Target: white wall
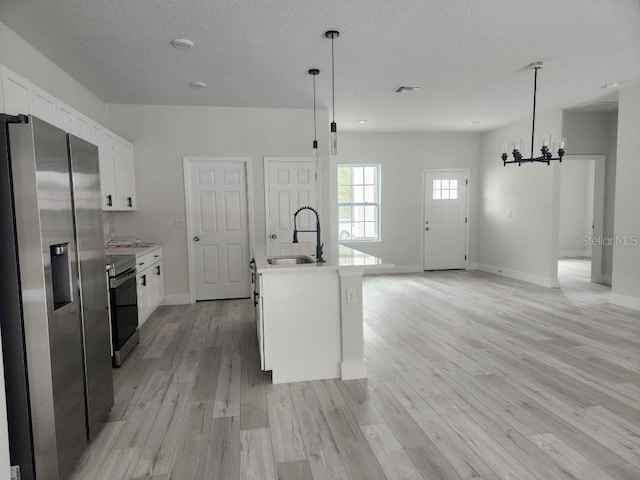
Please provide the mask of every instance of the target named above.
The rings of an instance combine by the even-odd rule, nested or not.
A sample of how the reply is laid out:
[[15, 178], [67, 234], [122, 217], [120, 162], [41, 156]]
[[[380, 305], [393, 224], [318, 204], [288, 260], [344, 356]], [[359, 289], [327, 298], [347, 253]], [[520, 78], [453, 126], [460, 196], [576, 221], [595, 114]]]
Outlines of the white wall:
[[[184, 301], [188, 291], [187, 245], [186, 230], [175, 228], [175, 220], [186, 219], [183, 178], [183, 156], [236, 156], [251, 157], [252, 170], [254, 243], [265, 244], [265, 205], [263, 171], [263, 156], [310, 156], [313, 130], [312, 111], [303, 109], [291, 110], [279, 109], [118, 105], [108, 105], [109, 128], [133, 142], [134, 147], [138, 211], [134, 212], [114, 213], [115, 234], [164, 242], [165, 286], [167, 301]], [[318, 134], [321, 169], [319, 188], [321, 218], [327, 218], [328, 204], [328, 152], [328, 111], [318, 111], [318, 122], [319, 127]], [[328, 236], [325, 232], [323, 241], [328, 242]]]
[[[478, 258], [479, 268], [489, 271], [547, 286], [557, 286], [557, 259], [558, 255], [560, 171], [558, 162], [554, 162], [549, 166], [541, 163], [503, 166], [501, 158], [501, 144], [512, 139], [525, 139], [524, 156], [529, 157], [530, 150], [531, 122], [527, 120], [517, 124], [487, 132], [481, 136], [481, 203], [479, 219], [479, 247]], [[537, 137], [547, 133], [558, 139], [562, 131], [562, 114], [559, 110], [537, 116]]]
[[594, 198], [594, 186], [595, 160], [584, 161], [578, 160], [565, 160], [561, 166], [560, 199], [559, 250], [559, 257], [591, 257], [591, 247], [583, 241], [583, 237], [589, 237], [592, 233]]
[[332, 158], [331, 206], [331, 234], [333, 239], [337, 238], [337, 180], [336, 165], [340, 163], [381, 163], [381, 242], [349, 244], [356, 248], [380, 257], [396, 265], [396, 271], [423, 271], [423, 197], [423, 173], [424, 169], [469, 168], [471, 177], [469, 189], [470, 207], [469, 217], [470, 221], [469, 262], [475, 263], [477, 255], [477, 232], [478, 176], [480, 135], [473, 133], [444, 133], [427, 132], [419, 133], [339, 133], [338, 155]]
[[106, 121], [106, 104], [87, 89], [5, 25], [0, 22], [0, 63], [5, 65], [43, 90], [66, 103], [73, 108], [99, 123], [105, 125]]
[[640, 189], [638, 185], [640, 178], [640, 85], [620, 89], [619, 95], [618, 136], [616, 175], [616, 206], [614, 232], [616, 238], [626, 236], [628, 244], [620, 243], [614, 244], [611, 302], [635, 308], [640, 310], [640, 245], [630, 245], [632, 236], [640, 242], [640, 215], [638, 209], [640, 202]]
[[[618, 111], [604, 113], [590, 112], [563, 112], [563, 134], [567, 139], [567, 150], [572, 155], [605, 155], [605, 182], [604, 219], [602, 233], [604, 238], [613, 238], [614, 226], [616, 165], [617, 151], [617, 133]], [[602, 278], [606, 281], [610, 281], [613, 261], [613, 245], [603, 245], [602, 250]]]

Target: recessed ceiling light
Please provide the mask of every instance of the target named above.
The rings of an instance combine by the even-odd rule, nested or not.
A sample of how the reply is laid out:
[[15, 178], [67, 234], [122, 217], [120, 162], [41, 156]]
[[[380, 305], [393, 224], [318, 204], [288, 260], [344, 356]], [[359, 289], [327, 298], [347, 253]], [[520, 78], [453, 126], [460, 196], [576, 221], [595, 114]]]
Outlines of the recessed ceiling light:
[[170, 42], [173, 47], [180, 49], [185, 49], [190, 48], [194, 46], [194, 42], [188, 39], [177, 38], [179, 39], [174, 39]]
[[189, 86], [193, 88], [203, 88], [207, 87], [207, 84], [205, 82], [199, 81], [193, 81], [189, 83]]
[[367, 122], [367, 120], [366, 119], [363, 119], [356, 121], [360, 124], [366, 124]]
[[603, 86], [604, 89], [615, 89], [619, 87], [619, 83], [617, 82], [610, 82], [612, 83], [608, 83]]

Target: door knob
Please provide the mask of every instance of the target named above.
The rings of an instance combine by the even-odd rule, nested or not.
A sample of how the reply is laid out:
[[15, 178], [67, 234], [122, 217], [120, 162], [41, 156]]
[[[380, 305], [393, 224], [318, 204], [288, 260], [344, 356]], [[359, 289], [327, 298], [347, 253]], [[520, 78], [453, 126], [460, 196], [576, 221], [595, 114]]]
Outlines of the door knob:
[[193, 239], [195, 242], [199, 242], [200, 240], [199, 236], [194, 236]]
[[275, 239], [273, 240], [277, 239], [277, 235], [276, 234], [272, 234], [271, 237], [271, 239]]
[[428, 226], [427, 228], [426, 226], [425, 231], [429, 231], [430, 230]]

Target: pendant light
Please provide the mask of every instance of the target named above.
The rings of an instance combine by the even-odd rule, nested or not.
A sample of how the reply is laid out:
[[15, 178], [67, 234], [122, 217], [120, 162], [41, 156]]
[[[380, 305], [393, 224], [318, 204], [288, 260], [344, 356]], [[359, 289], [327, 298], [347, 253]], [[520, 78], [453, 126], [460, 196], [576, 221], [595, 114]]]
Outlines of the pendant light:
[[320, 73], [319, 69], [314, 68], [307, 71], [313, 78], [313, 114], [314, 134], [314, 138], [312, 146], [314, 166], [317, 167], [318, 165], [318, 149], [317, 132], [316, 109], [316, 76]]
[[337, 126], [335, 120], [335, 81], [334, 70], [335, 66], [334, 61], [334, 39], [339, 37], [340, 33], [335, 30], [330, 30], [325, 32], [325, 36], [331, 39], [331, 51], [332, 73], [332, 102], [333, 120], [331, 123], [331, 154], [336, 156], [337, 152]]
[[523, 163], [532, 163], [536, 162], [545, 163], [549, 166], [551, 161], [556, 160], [560, 162], [565, 154], [565, 140], [563, 137], [557, 146], [558, 157], [553, 158], [553, 150], [557, 147], [551, 143], [551, 135], [546, 135], [541, 138], [541, 156], [534, 157], [535, 125], [536, 115], [537, 77], [539, 71], [543, 66], [543, 62], [534, 62], [528, 66], [534, 73], [533, 106], [531, 141], [531, 152], [529, 158], [524, 158], [521, 152], [522, 148], [522, 140], [519, 142], [513, 141], [512, 152], [513, 160], [508, 160], [507, 149], [510, 147], [505, 143], [502, 144], [502, 152], [501, 157], [504, 166], [515, 163], [519, 166]]

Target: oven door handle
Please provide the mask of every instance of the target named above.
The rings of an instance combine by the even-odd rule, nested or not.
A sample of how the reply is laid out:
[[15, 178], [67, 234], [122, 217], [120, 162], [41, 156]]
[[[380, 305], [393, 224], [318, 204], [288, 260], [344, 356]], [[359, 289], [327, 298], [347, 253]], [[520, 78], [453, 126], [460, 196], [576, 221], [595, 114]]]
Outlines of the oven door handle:
[[116, 277], [110, 279], [110, 289], [116, 288], [126, 282], [130, 280], [136, 276], [136, 269], [132, 269]]

